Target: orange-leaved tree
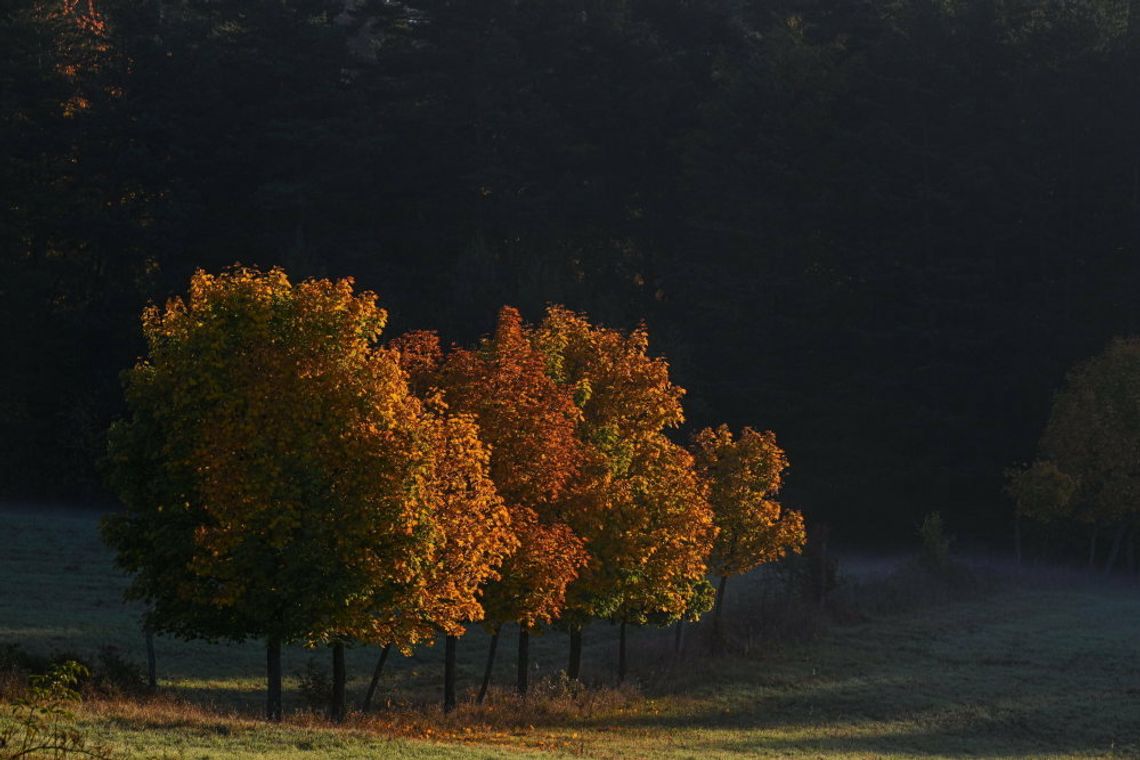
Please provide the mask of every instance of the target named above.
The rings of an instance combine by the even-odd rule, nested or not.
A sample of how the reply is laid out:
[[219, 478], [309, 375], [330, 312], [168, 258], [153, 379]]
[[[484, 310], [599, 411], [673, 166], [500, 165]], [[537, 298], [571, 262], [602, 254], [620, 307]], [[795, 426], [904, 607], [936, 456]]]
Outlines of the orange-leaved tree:
[[494, 335], [483, 339], [475, 350], [454, 348], [444, 356], [434, 335], [420, 332], [402, 336], [396, 343], [415, 386], [422, 394], [438, 388], [452, 408], [475, 415], [482, 439], [491, 446], [491, 474], [499, 493], [508, 504], [519, 543], [518, 551], [503, 564], [499, 579], [489, 582], [484, 590], [485, 621], [492, 635], [480, 700], [485, 696], [502, 623], [520, 624], [518, 690], [525, 693], [530, 632], [560, 616], [567, 585], [576, 577], [586, 558], [581, 539], [559, 519], [556, 507], [570, 478], [578, 471], [583, 450], [575, 434], [580, 415], [569, 390], [553, 381], [546, 373], [546, 357], [531, 345], [529, 331], [515, 308], [502, 307]]
[[[551, 306], [531, 339], [546, 356], [548, 374], [572, 392], [582, 413], [577, 435], [585, 448], [584, 461], [560, 505], [566, 520], [586, 541], [591, 560], [579, 578], [570, 587], [565, 621], [572, 635], [568, 676], [578, 678], [583, 625], [596, 616], [624, 623], [665, 622], [700, 615], [710, 604], [705, 561], [714, 533], [711, 512], [689, 454], [665, 439], [662, 430], [683, 423], [682, 389], [670, 381], [667, 361], [649, 355], [648, 332], [643, 326], [629, 332], [592, 325], [586, 316], [558, 306]], [[619, 676], [624, 674], [624, 635], [619, 656]]]
[[417, 643], [431, 640], [441, 631], [446, 637], [444, 710], [449, 711], [455, 707], [455, 639], [464, 632], [464, 623], [482, 620], [485, 612], [479, 598], [483, 584], [499, 577], [499, 567], [518, 545], [510, 514], [489, 475], [489, 450], [480, 439], [478, 427], [472, 415], [452, 413], [439, 398], [429, 398], [424, 440], [426, 465], [422, 473], [421, 497], [427, 500], [440, 537], [422, 559], [412, 581], [400, 596], [384, 607], [375, 607], [363, 599], [353, 626], [344, 631], [348, 637], [384, 647], [362, 706], [367, 711], [375, 692], [388, 648], [394, 645], [406, 653]]
[[425, 417], [393, 355], [375, 346], [387, 317], [370, 292], [354, 293], [351, 280], [291, 282], [283, 271], [234, 267], [216, 276], [199, 271], [191, 279], [188, 299], [172, 298], [163, 308], [147, 307], [142, 318], [148, 354], [124, 375], [128, 416], [114, 425], [109, 435], [108, 476], [126, 508], [105, 523], [105, 538], [117, 553], [118, 564], [134, 575], [128, 594], [149, 603], [148, 625], [154, 630], [184, 637], [267, 640], [268, 717], [281, 718], [281, 646], [284, 641], [335, 642], [354, 625], [360, 608], [385, 609], [413, 589], [445, 536], [428, 490]]
[[558, 522], [544, 522], [536, 511], [524, 506], [517, 506], [512, 512], [512, 519], [521, 547], [504, 565], [501, 580], [487, 584], [482, 601], [486, 610], [491, 641], [477, 702], [483, 702], [490, 683], [496, 647], [503, 622], [517, 622], [519, 629], [516, 690], [525, 695], [528, 689], [529, 655], [529, 635], [559, 618], [564, 605], [568, 586], [576, 578], [588, 559], [582, 540], [567, 524]]
[[807, 538], [801, 512], [785, 508], [774, 498], [781, 486], [789, 461], [771, 431], [759, 432], [746, 426], [736, 438], [726, 424], [715, 428], [705, 428], [694, 436], [692, 448], [700, 475], [708, 484], [710, 500], [718, 533], [709, 561], [710, 572], [719, 577], [714, 614], [714, 634], [718, 634], [725, 590], [728, 577], [745, 573], [763, 564], [779, 560], [788, 553], [801, 551]]

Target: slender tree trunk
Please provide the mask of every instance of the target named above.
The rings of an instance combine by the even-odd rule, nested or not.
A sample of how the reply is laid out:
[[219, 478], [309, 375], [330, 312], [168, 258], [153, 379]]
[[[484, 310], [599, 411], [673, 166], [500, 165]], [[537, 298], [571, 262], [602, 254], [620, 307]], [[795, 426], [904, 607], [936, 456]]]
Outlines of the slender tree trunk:
[[581, 625], [571, 625], [569, 633], [570, 642], [569, 657], [567, 675], [570, 680], [579, 680], [580, 673], [583, 631]]
[[1128, 529], [1127, 525], [1122, 523], [1118, 527], [1114, 537], [1108, 557], [1106, 561], [1104, 570], [1105, 576], [1110, 574], [1117, 561], [1122, 544], [1123, 544], [1125, 535]]
[[271, 721], [280, 721], [282, 717], [282, 681], [281, 658], [281, 640], [271, 637], [267, 642], [267, 718]]
[[1088, 561], [1088, 568], [1091, 572], [1095, 566], [1095, 562], [1098, 534], [1099, 532], [1098, 527], [1094, 525], [1091, 530], [1090, 545], [1090, 549]]
[[382, 648], [380, 656], [374, 670], [363, 702], [361, 708], [361, 712], [369, 712], [385, 663], [391, 648], [390, 642]]
[[445, 648], [444, 703], [443, 707], [445, 714], [454, 711], [456, 707], [456, 646], [458, 636], [446, 636]]
[[491, 637], [484, 675], [476, 703], [481, 704], [484, 702], [492, 676], [493, 668], [499, 637], [501, 626], [496, 626]]
[[684, 621], [679, 619], [675, 625], [674, 644], [674, 653], [678, 655], [681, 653], [683, 638], [683, 633]]
[[339, 641], [332, 644], [333, 668], [332, 695], [329, 715], [332, 720], [338, 723], [343, 722], [346, 714], [346, 687], [345, 648], [344, 643]]
[[719, 582], [715, 601], [714, 618], [718, 629], [723, 606], [727, 580], [727, 576], [722, 576]]
[[529, 659], [529, 632], [526, 627], [520, 626], [518, 642], [517, 677], [517, 692], [521, 695], [525, 696], [528, 691]]
[[713, 616], [713, 632], [711, 648], [714, 653], [719, 651], [721, 642], [721, 617], [727, 579], [727, 574], [720, 578], [716, 595]]
[[1020, 515], [1016, 515], [1014, 522], [1014, 534], [1015, 554], [1016, 562], [1019, 567], [1022, 565], [1023, 558], [1022, 545], [1022, 538], [1021, 519]]
[[148, 626], [144, 627], [147, 662], [147, 677], [148, 687], [152, 690], [157, 689], [157, 680], [156, 657], [154, 639], [154, 631]]
[[619, 646], [618, 669], [618, 680], [619, 684], [624, 683], [626, 678], [627, 670], [627, 652], [626, 621], [623, 619], [620, 624], [619, 631]]

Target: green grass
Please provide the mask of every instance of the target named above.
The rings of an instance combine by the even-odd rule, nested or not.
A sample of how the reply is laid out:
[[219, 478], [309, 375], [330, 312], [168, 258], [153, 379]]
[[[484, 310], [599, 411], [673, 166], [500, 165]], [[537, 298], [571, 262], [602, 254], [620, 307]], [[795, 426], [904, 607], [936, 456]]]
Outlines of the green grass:
[[[382, 690], [396, 707], [337, 729], [299, 712], [279, 727], [257, 721], [262, 702], [264, 655], [258, 644], [221, 645], [158, 639], [158, 662], [163, 691], [172, 698], [145, 705], [116, 702], [84, 706], [81, 719], [100, 739], [132, 757], [513, 757], [547, 753], [558, 756], [694, 758], [747, 756], [833, 758], [922, 757], [1140, 757], [1140, 588], [1055, 574], [1048, 578], [1008, 579], [985, 596], [828, 628], [816, 641], [794, 645], [753, 644], [750, 655], [709, 658], [695, 652], [679, 663], [669, 656], [671, 632], [637, 630], [630, 642], [641, 694], [601, 691], [584, 700], [541, 698], [523, 706], [500, 691], [489, 708], [461, 704], [459, 718], [440, 715], [442, 647], [420, 649], [412, 658], [393, 657]], [[124, 582], [97, 538], [96, 518], [87, 512], [8, 510], [0, 513], [6, 551], [0, 553], [0, 643], [16, 643], [36, 652], [69, 651], [89, 657], [101, 645], [112, 644], [139, 663], [144, 658], [137, 611], [119, 601]], [[612, 672], [615, 635], [609, 625], [587, 628], [586, 679], [603, 684]], [[531, 642], [537, 680], [563, 667], [566, 637], [553, 633]], [[460, 642], [461, 682], [469, 691], [477, 686], [487, 637], [475, 629]], [[758, 613], [754, 583], [730, 584], [729, 611], [739, 623]], [[363, 692], [375, 651], [352, 650], [349, 659], [353, 695]], [[513, 679], [513, 635], [502, 641], [496, 680], [506, 687]], [[326, 662], [327, 653], [292, 649], [285, 654], [285, 673], [298, 672], [310, 657]], [[295, 679], [288, 679], [287, 708], [302, 707]]]

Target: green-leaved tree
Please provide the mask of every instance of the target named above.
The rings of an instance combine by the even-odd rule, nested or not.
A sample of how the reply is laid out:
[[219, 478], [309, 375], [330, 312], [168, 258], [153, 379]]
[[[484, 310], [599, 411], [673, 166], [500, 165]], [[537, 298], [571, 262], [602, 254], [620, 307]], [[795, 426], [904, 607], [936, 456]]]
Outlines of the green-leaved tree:
[[287, 642], [340, 643], [363, 615], [407, 597], [447, 539], [431, 489], [431, 451], [437, 440], [392, 353], [376, 346], [387, 317], [372, 293], [354, 293], [351, 281], [308, 280], [294, 285], [280, 268], [267, 271], [237, 267], [215, 276], [199, 271], [191, 279], [189, 297], [146, 309], [142, 318], [148, 354], [124, 375], [128, 416], [112, 427], [107, 461], [109, 480], [126, 508], [105, 521], [104, 536], [116, 553], [118, 565], [134, 575], [127, 595], [148, 602], [148, 627], [179, 637], [239, 640], [259, 637], [267, 642], [268, 717], [281, 719], [281, 645]]
[[1017, 516], [1043, 521], [1069, 519], [1089, 527], [1089, 567], [1096, 561], [1098, 533], [1107, 528], [1115, 535], [1105, 565], [1106, 573], [1115, 562], [1128, 530], [1134, 528], [1140, 515], [1140, 338], [1119, 338], [1112, 341], [1104, 352], [1076, 366], [1067, 376], [1064, 388], [1055, 396], [1050, 418], [1039, 442], [1039, 457], [1031, 466], [1007, 472], [1008, 491], [1016, 501]]

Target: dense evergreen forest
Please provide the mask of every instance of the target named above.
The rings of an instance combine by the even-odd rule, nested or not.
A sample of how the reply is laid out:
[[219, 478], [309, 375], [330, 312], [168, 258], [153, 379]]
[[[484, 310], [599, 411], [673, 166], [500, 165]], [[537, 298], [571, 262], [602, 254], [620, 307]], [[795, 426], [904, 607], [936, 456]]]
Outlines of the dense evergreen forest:
[[110, 420], [122, 413], [119, 374], [143, 350], [137, 315], [145, 304], [181, 291], [195, 267], [284, 264], [293, 275], [353, 276], [391, 311], [390, 335], [425, 327], [463, 344], [490, 330], [504, 302], [534, 320], [549, 301], [585, 310], [598, 322], [628, 328], [644, 320], [686, 395], [689, 430], [724, 420], [777, 430], [792, 463], [785, 501], [855, 540], [910, 537], [922, 513], [941, 508], [955, 532], [1005, 540], [1013, 511], [1002, 491], [1002, 468], [1030, 457], [1066, 368], [1138, 327], [1140, 307], [1140, 2], [1132, 0], [437, 0], [11, 0], [0, 13], [0, 435], [0, 497], [71, 500], [105, 497], [96, 465]]

